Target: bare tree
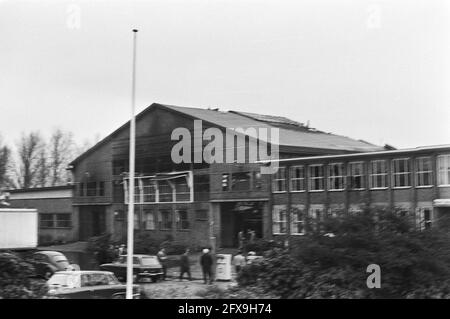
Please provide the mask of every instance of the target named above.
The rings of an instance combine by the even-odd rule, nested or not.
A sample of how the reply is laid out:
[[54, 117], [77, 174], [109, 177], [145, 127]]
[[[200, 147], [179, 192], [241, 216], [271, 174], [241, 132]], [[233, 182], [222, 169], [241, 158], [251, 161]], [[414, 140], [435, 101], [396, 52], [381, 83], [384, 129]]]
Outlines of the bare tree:
[[9, 177], [10, 165], [11, 152], [10, 148], [6, 145], [3, 145], [0, 135], [0, 189], [5, 188], [10, 186], [10, 181]]
[[43, 143], [40, 148], [37, 163], [36, 179], [35, 186], [40, 187], [44, 187], [48, 186], [49, 180], [50, 170], [51, 168], [49, 164], [49, 161], [46, 149], [46, 148]]
[[43, 140], [39, 132], [32, 132], [27, 134], [23, 133], [17, 145], [18, 158], [16, 166], [16, 177], [17, 185], [21, 188], [28, 188], [36, 186], [36, 177], [39, 166], [40, 151], [43, 147]]
[[68, 178], [66, 168], [69, 162], [73, 159], [75, 151], [75, 145], [73, 139], [73, 134], [70, 132], [64, 131], [60, 129], [56, 129], [52, 134], [50, 141], [49, 153], [50, 179], [50, 184], [53, 186], [64, 184], [68, 181]]

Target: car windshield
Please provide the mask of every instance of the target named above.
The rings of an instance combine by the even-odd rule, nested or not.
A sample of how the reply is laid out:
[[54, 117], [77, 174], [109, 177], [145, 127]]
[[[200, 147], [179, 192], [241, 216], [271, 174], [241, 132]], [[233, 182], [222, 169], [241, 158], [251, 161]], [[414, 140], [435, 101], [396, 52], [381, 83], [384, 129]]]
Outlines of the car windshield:
[[60, 274], [56, 273], [47, 282], [49, 286], [54, 287], [59, 287], [74, 288], [79, 287], [79, 276], [75, 274]]
[[[127, 256], [125, 255], [121, 255], [119, 259], [119, 263], [123, 263], [126, 264], [127, 262]], [[133, 257], [133, 264], [135, 264], [139, 265], [140, 263], [139, 258], [137, 257]]]
[[55, 256], [54, 259], [55, 262], [60, 266], [67, 268], [69, 265], [69, 263], [67, 259], [63, 256]]
[[158, 261], [156, 257], [154, 256], [150, 256], [146, 257], [142, 257], [141, 261], [142, 265], [147, 266], [156, 266], [158, 265]]
[[81, 286], [83, 287], [96, 286], [111, 285], [115, 285], [120, 284], [120, 283], [116, 277], [112, 274], [106, 273], [91, 273], [89, 274], [82, 274], [81, 279]]

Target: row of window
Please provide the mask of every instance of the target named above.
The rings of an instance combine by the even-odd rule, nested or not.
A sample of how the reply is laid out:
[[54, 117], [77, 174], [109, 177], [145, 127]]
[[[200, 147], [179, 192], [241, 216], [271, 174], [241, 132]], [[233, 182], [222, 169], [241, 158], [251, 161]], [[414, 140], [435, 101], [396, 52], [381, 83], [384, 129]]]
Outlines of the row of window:
[[[302, 235], [306, 233], [306, 226], [308, 218], [311, 222], [313, 227], [317, 227], [319, 223], [323, 221], [327, 217], [336, 217], [338, 212], [342, 211], [342, 205], [334, 208], [325, 209], [324, 205], [310, 205], [309, 209], [307, 212], [304, 205], [299, 204], [291, 206], [290, 233], [293, 235]], [[274, 205], [272, 215], [272, 230], [274, 235], [287, 234], [288, 226], [287, 210], [286, 205]], [[419, 207], [415, 215], [415, 226], [420, 230], [431, 228], [432, 222], [432, 206], [429, 207]], [[401, 208], [399, 211], [403, 217], [408, 216], [412, 217], [413, 214], [409, 208]], [[362, 210], [357, 206], [353, 206], [349, 208], [350, 213]]]
[[[358, 161], [356, 162], [351, 162], [346, 165], [343, 163], [333, 163], [326, 165], [322, 164], [300, 165], [290, 167], [289, 176], [289, 190], [295, 192], [305, 191], [307, 189], [310, 191], [323, 191], [326, 186], [328, 190], [338, 191], [346, 188], [354, 190], [362, 190], [368, 187], [371, 189], [384, 189], [388, 187], [389, 183], [389, 175], [388, 171], [387, 160], [373, 160], [369, 162]], [[411, 159], [407, 158], [392, 159], [391, 177], [391, 184], [393, 188], [407, 188], [413, 186], [412, 175], [414, 171], [415, 175], [415, 187], [428, 187], [433, 186], [433, 173], [431, 157], [419, 157], [415, 159], [415, 169], [412, 170]], [[438, 181], [438, 186], [450, 186], [450, 155], [442, 155], [437, 157]], [[272, 188], [274, 192], [285, 192], [287, 187], [286, 178], [286, 167], [280, 167], [274, 176], [272, 182]], [[366, 165], [368, 165], [368, 174], [366, 174]]]
[[226, 173], [222, 174], [222, 191], [244, 191], [253, 189], [256, 190], [260, 190], [262, 187], [262, 176], [260, 172], [234, 172], [230, 174]]
[[100, 196], [105, 196], [105, 182], [103, 181], [91, 181], [93, 182], [88, 182], [84, 183], [82, 182], [78, 184], [77, 193], [78, 196], [82, 197], [89, 196], [87, 197]]
[[[190, 230], [190, 224], [188, 216], [188, 212], [185, 210], [176, 210], [174, 213], [170, 210], [161, 210], [157, 211], [149, 210], [143, 210], [142, 219], [144, 220], [140, 221], [140, 213], [136, 211], [134, 217], [134, 228], [138, 230], [140, 229], [149, 230], [172, 230], [174, 226], [175, 226], [176, 230]], [[175, 216], [175, 225], [174, 225], [173, 220]]]
[[70, 213], [41, 213], [43, 214], [39, 214], [40, 220], [39, 219], [40, 227], [43, 228], [71, 228], [72, 226], [72, 214]]

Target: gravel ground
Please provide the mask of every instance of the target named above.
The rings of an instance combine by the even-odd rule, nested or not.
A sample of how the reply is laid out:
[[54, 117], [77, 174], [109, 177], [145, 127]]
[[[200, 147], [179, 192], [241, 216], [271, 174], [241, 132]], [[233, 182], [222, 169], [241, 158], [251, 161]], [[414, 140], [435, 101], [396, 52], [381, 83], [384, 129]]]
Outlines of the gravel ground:
[[215, 282], [211, 285], [204, 284], [202, 280], [183, 281], [175, 280], [167, 280], [162, 282], [154, 283], [150, 283], [142, 284], [141, 288], [148, 298], [153, 299], [201, 299], [203, 298], [197, 295], [200, 294], [208, 287], [212, 286], [216, 288], [222, 289], [226, 289], [232, 285], [233, 285], [233, 282]]

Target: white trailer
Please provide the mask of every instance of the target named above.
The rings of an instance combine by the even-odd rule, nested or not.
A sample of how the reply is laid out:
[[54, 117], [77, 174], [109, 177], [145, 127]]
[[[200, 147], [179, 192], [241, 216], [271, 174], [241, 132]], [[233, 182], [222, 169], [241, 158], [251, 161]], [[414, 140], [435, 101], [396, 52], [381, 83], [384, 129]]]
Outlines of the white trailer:
[[0, 250], [11, 250], [34, 249], [37, 247], [38, 241], [38, 213], [36, 209], [24, 209], [4, 208], [0, 208]]

